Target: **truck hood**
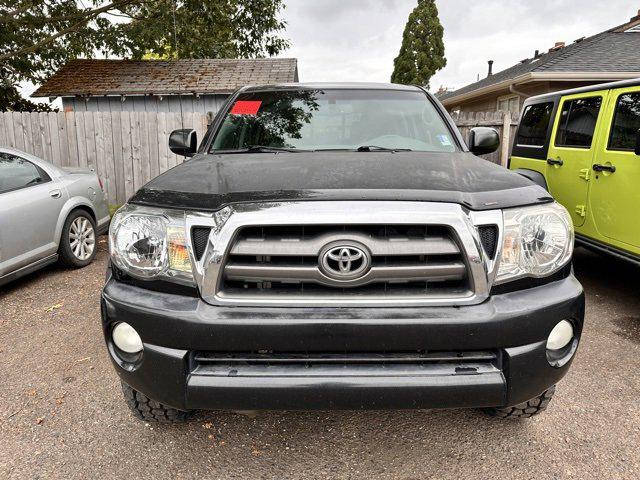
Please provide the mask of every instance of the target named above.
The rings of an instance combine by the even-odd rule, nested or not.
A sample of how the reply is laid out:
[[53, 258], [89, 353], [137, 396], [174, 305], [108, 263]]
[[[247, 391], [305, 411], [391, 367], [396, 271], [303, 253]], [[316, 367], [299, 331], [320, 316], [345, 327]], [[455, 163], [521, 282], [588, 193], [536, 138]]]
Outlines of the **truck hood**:
[[152, 206], [212, 211], [234, 203], [290, 201], [337, 200], [392, 200], [445, 202], [461, 204], [472, 210], [488, 210], [548, 202], [553, 200], [546, 191], [520, 175], [466, 152], [451, 153], [399, 152], [285, 152], [217, 155], [198, 155], [149, 182], [130, 199], [131, 203]]

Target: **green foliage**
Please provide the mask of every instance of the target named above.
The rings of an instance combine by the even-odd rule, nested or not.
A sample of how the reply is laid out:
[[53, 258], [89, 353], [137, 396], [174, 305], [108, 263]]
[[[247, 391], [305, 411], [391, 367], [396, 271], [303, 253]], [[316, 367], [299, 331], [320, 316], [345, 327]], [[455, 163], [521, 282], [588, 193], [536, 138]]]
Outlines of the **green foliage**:
[[109, 207], [109, 213], [110, 217], [114, 217], [113, 216], [120, 207], [121, 209], [122, 205], [120, 204], [109, 204], [108, 209]]
[[418, 0], [418, 5], [409, 16], [403, 35], [402, 43], [399, 54], [394, 61], [394, 70], [390, 80], [395, 83], [419, 85], [427, 87], [432, 76], [438, 71], [446, 66], [445, 49], [443, 39], [444, 30], [438, 18], [438, 11], [434, 0]]
[[[0, 0], [0, 84], [7, 89], [16, 89], [20, 82], [27, 81], [38, 83], [50, 75], [68, 60], [80, 57], [91, 58], [98, 52], [103, 56], [113, 56], [125, 58], [200, 58], [247, 58], [275, 55], [289, 47], [288, 41], [280, 36], [286, 25], [279, 18], [279, 14], [284, 7], [283, 0], [87, 0], [81, 2], [74, 0]], [[0, 98], [0, 111], [9, 100]], [[174, 24], [177, 35], [174, 40]]]
[[[183, 0], [177, 3], [175, 11], [173, 0], [158, 0], [145, 2], [136, 2], [124, 8], [125, 14], [133, 21], [121, 27], [123, 34], [134, 41], [129, 46], [132, 58], [140, 58], [149, 53], [165, 58], [249, 58], [275, 55], [289, 47], [289, 43], [278, 35], [285, 27], [285, 23], [279, 19], [278, 15], [283, 7], [283, 0]], [[174, 14], [177, 34], [175, 44], [173, 39]]]

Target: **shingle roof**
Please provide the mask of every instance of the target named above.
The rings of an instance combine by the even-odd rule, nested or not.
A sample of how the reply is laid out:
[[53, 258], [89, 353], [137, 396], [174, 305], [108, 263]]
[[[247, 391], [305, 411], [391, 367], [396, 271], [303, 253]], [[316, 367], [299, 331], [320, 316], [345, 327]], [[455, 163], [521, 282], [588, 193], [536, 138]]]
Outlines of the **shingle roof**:
[[445, 92], [437, 97], [441, 101], [467, 93], [533, 72], [640, 72], [640, 32], [628, 32], [620, 31], [620, 26], [608, 31], [580, 40], [563, 48], [545, 53], [536, 58], [527, 59], [520, 63], [457, 90]]
[[186, 93], [229, 93], [244, 85], [268, 84], [298, 82], [297, 60], [293, 58], [265, 58], [263, 59], [191, 59], [169, 60], [119, 60], [79, 59], [68, 62], [33, 93], [32, 97], [44, 97], [86, 95], [169, 94]]

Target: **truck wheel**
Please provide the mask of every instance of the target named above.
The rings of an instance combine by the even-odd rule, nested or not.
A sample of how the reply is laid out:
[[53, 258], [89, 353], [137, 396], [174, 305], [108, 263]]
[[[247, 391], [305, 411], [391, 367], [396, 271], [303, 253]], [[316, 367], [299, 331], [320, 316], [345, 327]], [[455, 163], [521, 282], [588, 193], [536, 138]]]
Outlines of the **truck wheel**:
[[145, 421], [152, 422], [169, 423], [186, 421], [190, 417], [190, 412], [178, 410], [164, 405], [149, 398], [123, 382], [121, 382], [123, 392], [127, 405], [136, 417]]
[[68, 267], [79, 268], [86, 266], [92, 262], [96, 254], [96, 226], [94, 221], [86, 211], [82, 210], [74, 210], [69, 215], [65, 221], [62, 232], [58, 251], [60, 264]]
[[521, 403], [511, 407], [491, 408], [484, 409], [489, 415], [502, 418], [527, 418], [540, 413], [546, 409], [555, 392], [555, 385], [538, 396], [526, 402]]

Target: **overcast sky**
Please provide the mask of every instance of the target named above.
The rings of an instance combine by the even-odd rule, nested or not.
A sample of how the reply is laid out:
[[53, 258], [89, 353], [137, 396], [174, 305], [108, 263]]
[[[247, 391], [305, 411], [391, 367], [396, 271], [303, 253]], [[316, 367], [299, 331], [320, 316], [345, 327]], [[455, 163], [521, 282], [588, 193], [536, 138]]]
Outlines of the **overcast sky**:
[[[436, 91], [441, 84], [450, 88], [458, 88], [477, 80], [477, 75], [486, 76], [488, 59], [494, 59], [494, 71], [502, 70], [527, 57], [532, 57], [535, 50], [546, 51], [557, 41], [569, 43], [578, 38], [591, 35], [626, 22], [640, 10], [640, 0], [535, 0], [436, 0], [440, 18], [443, 25], [447, 64], [431, 81], [431, 89]], [[399, 51], [403, 30], [409, 14], [418, 0], [286, 0], [285, 18], [288, 23], [287, 34], [293, 47], [281, 56], [298, 57], [301, 81], [364, 81], [385, 82], [389, 80], [393, 67], [393, 60]]]

